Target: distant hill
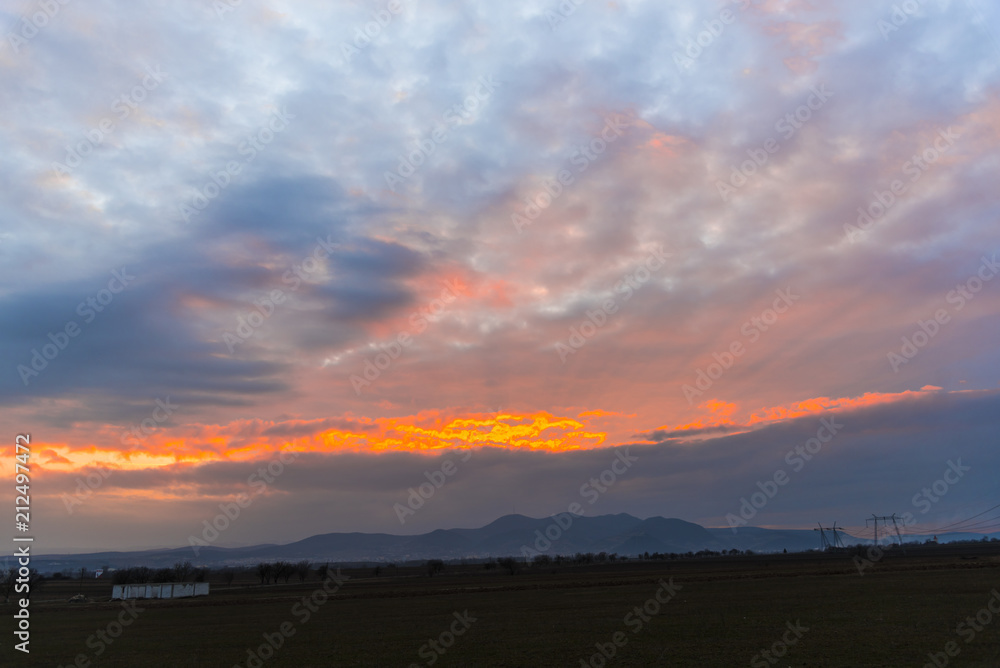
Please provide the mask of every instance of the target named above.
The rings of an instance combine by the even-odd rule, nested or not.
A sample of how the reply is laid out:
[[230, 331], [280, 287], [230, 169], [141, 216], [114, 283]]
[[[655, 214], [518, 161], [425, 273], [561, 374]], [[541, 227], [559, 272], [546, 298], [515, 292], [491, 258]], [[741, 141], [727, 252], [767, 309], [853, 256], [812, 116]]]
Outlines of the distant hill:
[[[709, 528], [675, 518], [654, 517], [642, 519], [626, 514], [572, 517], [564, 513], [550, 518], [532, 518], [515, 514], [503, 516], [481, 528], [440, 529], [424, 534], [411, 536], [359, 533], [333, 533], [316, 535], [285, 545], [266, 544], [240, 548], [200, 547], [197, 556], [190, 547], [130, 552], [106, 552], [70, 555], [41, 555], [32, 557], [32, 565], [43, 572], [71, 571], [84, 567], [92, 570], [106, 565], [115, 568], [136, 565], [162, 567], [189, 560], [198, 566], [249, 565], [266, 560], [309, 560], [313, 562], [385, 562], [432, 559], [481, 558], [542, 553], [551, 555], [584, 552], [602, 552], [633, 556], [647, 552], [677, 553], [739, 549], [760, 552], [799, 552], [820, 547], [818, 536], [811, 530], [777, 530], [743, 526], [735, 532], [727, 528]], [[939, 541], [982, 539], [983, 534], [941, 534]], [[844, 535], [848, 544], [870, 544], [870, 540]]]

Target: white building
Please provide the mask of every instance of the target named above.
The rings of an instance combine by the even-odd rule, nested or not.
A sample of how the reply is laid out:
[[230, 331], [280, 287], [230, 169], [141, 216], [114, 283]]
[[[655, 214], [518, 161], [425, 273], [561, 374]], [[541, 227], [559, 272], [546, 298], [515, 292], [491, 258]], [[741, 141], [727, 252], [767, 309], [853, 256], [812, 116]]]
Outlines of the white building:
[[144, 584], [113, 585], [112, 600], [127, 599], [177, 598], [209, 595], [209, 583], [201, 583], [166, 583]]

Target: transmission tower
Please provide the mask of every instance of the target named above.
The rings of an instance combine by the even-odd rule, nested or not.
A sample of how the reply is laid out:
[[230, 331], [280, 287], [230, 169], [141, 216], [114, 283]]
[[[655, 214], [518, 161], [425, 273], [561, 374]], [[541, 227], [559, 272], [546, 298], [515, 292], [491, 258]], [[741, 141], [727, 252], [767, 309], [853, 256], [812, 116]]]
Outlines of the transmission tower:
[[896, 520], [897, 518], [894, 512], [890, 517], [893, 523], [899, 542], [901, 548], [904, 555], [906, 554], [905, 548]]
[[825, 530], [819, 522], [818, 525], [820, 527], [812, 530], [816, 531], [820, 531], [821, 551], [826, 551], [830, 545], [828, 541], [824, 532]]
[[[836, 522], [834, 522], [833, 527], [824, 527], [818, 522], [818, 528], [812, 530], [820, 532], [821, 548], [825, 552], [828, 548], [835, 547], [844, 547], [844, 546], [839, 534], [840, 530], [836, 526]], [[833, 532], [833, 543], [828, 539], [825, 532]]]
[[868, 526], [868, 522], [870, 521], [874, 523], [874, 542], [877, 547], [878, 544], [878, 523], [881, 519], [883, 526], [887, 528], [888, 521], [892, 521], [896, 533], [899, 541], [899, 544], [905, 555], [905, 549], [896, 519], [902, 519], [894, 513], [889, 516], [877, 516], [873, 514], [871, 520], [867, 520], [866, 521], [866, 527]]
[[836, 522], [834, 522], [833, 526], [830, 530], [834, 533], [834, 547], [845, 547], [841, 539], [840, 534], [843, 530], [839, 530], [836, 526]]
[[874, 545], [878, 547], [878, 517], [873, 514], [871, 520], [866, 519], [866, 529], [870, 520], [874, 523]]

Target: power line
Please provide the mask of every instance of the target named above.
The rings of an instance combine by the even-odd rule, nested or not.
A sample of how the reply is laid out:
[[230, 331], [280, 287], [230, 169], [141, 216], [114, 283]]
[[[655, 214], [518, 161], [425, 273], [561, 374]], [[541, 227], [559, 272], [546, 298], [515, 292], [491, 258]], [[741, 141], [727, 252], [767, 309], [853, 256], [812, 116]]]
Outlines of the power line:
[[[903, 548], [903, 552], [905, 555], [905, 547], [903, 547], [903, 542], [901, 533], [896, 519], [902, 519], [902, 517], [897, 518], [897, 516], [894, 512], [891, 516], [876, 516], [874, 513], [871, 520], [874, 524], [874, 544], [878, 546], [878, 522], [882, 520], [884, 528], [888, 529], [888, 522], [891, 521], [898, 539], [900, 547]], [[867, 524], [868, 520], [866, 520], [866, 526]]]
[[992, 511], [1000, 507], [1000, 503], [979, 513], [968, 518], [947, 524], [941, 527], [929, 529], [923, 529], [918, 532], [912, 532], [915, 533], [939, 533], [950, 530], [959, 525], [964, 524], [970, 520], [974, 519]]
[[906, 535], [920, 536], [931, 535], [966, 533], [982, 533], [985, 531], [993, 529], [999, 526], [996, 522], [1000, 522], [1000, 517], [996, 517], [969, 525], [965, 526], [951, 528], [944, 532], [931, 530], [910, 531]]

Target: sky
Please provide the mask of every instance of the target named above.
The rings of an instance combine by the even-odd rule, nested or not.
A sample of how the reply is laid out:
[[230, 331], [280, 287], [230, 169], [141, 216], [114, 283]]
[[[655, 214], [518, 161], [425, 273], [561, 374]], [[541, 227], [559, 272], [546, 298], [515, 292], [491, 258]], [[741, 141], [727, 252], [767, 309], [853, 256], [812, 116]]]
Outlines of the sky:
[[846, 0], [473, 2], [469, 0], [274, 2], [222, 0], [61, 3], [8, 0], [0, 5], [0, 143], [0, 332], [3, 469], [13, 479], [16, 434], [30, 434], [31, 533], [37, 553], [186, 546], [193, 536], [219, 546], [282, 543], [336, 530], [412, 534], [443, 528], [480, 526], [511, 512], [544, 518], [580, 503], [585, 513], [675, 517], [713, 527], [864, 527], [866, 516], [910, 513], [909, 531], [930, 533], [998, 504], [996, 435], [1000, 411], [1000, 292], [996, 185], [1000, 176], [1000, 8], [981, 0]]

